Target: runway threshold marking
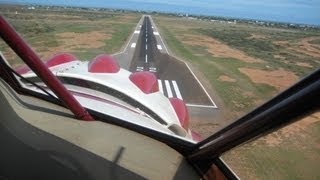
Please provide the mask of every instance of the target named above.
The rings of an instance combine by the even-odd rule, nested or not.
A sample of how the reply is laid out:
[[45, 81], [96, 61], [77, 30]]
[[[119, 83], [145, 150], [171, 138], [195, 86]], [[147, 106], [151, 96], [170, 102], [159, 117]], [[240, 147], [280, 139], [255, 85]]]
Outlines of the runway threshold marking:
[[[159, 91], [169, 98], [174, 97], [178, 98], [182, 100], [183, 100], [183, 98], [179, 89], [179, 87], [176, 81], [174, 80], [162, 80], [158, 79], [158, 81]], [[217, 107], [209, 105], [193, 104], [186, 104], [186, 106], [192, 107], [209, 108], [215, 108]], [[170, 81], [172, 83], [173, 87], [173, 89], [170, 85]], [[165, 93], [164, 89], [165, 89], [167, 93]], [[174, 96], [173, 92], [174, 92], [176, 96]], [[163, 84], [162, 82], [164, 82], [164, 86]]]
[[168, 80], [165, 80], [165, 85], [168, 95], [169, 98], [173, 97], [172, 91], [171, 90], [170, 85]]
[[[158, 81], [159, 91], [165, 95], [165, 96], [169, 98], [174, 97], [178, 98], [182, 100], [183, 100], [183, 99], [178, 86], [175, 80], [164, 80], [158, 79]], [[171, 82], [172, 86], [170, 84]], [[164, 81], [164, 86], [163, 84]], [[173, 85], [173, 89], [172, 87]], [[174, 91], [174, 95], [173, 93]]]
[[162, 93], [164, 93], [162, 84], [161, 80], [158, 79], [159, 92], [160, 91]]
[[180, 92], [179, 88], [176, 82], [176, 81], [173, 80], [172, 82], [177, 98], [178, 98], [182, 100], [183, 100], [183, 99]]
[[[159, 91], [167, 97], [169, 98], [174, 97], [178, 98], [182, 100], [183, 100], [183, 98], [180, 92], [179, 87], [176, 81], [174, 80], [164, 80], [158, 79], [158, 81]], [[208, 108], [217, 109], [217, 107], [215, 106], [209, 105], [195, 104], [187, 103], [186, 106], [191, 107], [204, 108]], [[173, 86], [173, 89], [170, 85], [170, 81]], [[173, 93], [174, 91], [175, 95]], [[164, 86], [163, 84], [164, 81]], [[166, 93], [165, 91], [166, 89]]]

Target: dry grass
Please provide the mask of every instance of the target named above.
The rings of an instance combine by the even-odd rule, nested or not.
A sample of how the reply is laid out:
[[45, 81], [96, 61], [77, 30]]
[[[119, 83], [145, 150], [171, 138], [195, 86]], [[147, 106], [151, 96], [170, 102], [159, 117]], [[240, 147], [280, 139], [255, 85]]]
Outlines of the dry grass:
[[100, 48], [104, 46], [105, 42], [103, 41], [110, 39], [111, 35], [110, 34], [106, 34], [102, 32], [90, 31], [92, 32], [84, 33], [80, 33], [68, 32], [60, 33], [56, 34], [57, 38], [57, 41], [60, 42], [58, 46], [54, 47], [52, 47], [44, 51], [41, 51], [41, 49], [38, 49], [39, 55], [44, 59], [46, 59], [50, 57], [55, 54], [62, 52], [75, 52], [80, 51], [81, 53], [81, 49], [94, 48]]
[[220, 75], [222, 76], [219, 76], [218, 80], [226, 82], [236, 82], [236, 79], [234, 79], [230, 77], [225, 75]]
[[204, 47], [207, 51], [208, 52], [215, 57], [229, 58], [233, 58], [238, 59], [245, 62], [252, 63], [261, 63], [264, 61], [263, 60], [249, 56], [243, 52], [239, 50], [233, 48], [229, 46], [224, 43], [212, 38], [205, 35], [199, 35], [185, 34], [182, 36], [178, 36], [178, 38], [182, 43], [191, 45], [192, 46], [199, 46]]
[[[119, 51], [127, 39], [130, 35], [141, 16], [139, 14], [129, 13], [123, 13], [104, 11], [76, 10], [68, 9], [69, 10], [61, 9], [49, 10], [38, 8], [35, 10], [21, 10], [21, 8], [14, 10], [6, 9], [6, 7], [0, 7], [0, 11], [5, 12], [4, 16], [24, 38], [28, 43], [39, 55], [44, 60], [59, 52], [67, 52], [72, 53], [82, 60], [88, 60], [101, 53], [111, 54]], [[0, 42], [0, 49], [6, 56], [13, 66], [21, 63], [19, 59], [11, 53], [8, 47], [2, 42]], [[14, 13], [18, 10], [18, 14]]]
[[[155, 20], [172, 53], [185, 59], [199, 70], [200, 76], [205, 77], [207, 82], [211, 82], [211, 86], [224, 102], [224, 106], [220, 106], [220, 112], [226, 113], [225, 122], [232, 114], [235, 119], [288, 87], [313, 70], [320, 67], [319, 46], [320, 32], [310, 32], [286, 29], [262, 27], [246, 24], [232, 25], [168, 17], [156, 17]], [[320, 129], [319, 112], [298, 122], [262, 138], [234, 149], [225, 154], [223, 158], [242, 179], [320, 179], [320, 174], [318, 170], [320, 159]], [[220, 128], [221, 124], [216, 124], [217, 121], [203, 123], [197, 120], [191, 123], [195, 130], [199, 129], [201, 133], [208, 135], [207, 131], [213, 131]]]

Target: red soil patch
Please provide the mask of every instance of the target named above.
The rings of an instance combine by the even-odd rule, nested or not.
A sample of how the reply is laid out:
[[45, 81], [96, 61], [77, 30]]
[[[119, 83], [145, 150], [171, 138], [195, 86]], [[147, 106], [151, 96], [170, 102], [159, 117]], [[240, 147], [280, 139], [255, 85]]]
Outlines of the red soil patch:
[[310, 126], [315, 123], [320, 122], [320, 112], [318, 112], [306, 117], [299, 121], [295, 123], [290, 125], [283, 128], [278, 131], [268, 135], [262, 138], [263, 142], [264, 140], [268, 146], [276, 146], [282, 143], [285, 138], [287, 138], [293, 135], [299, 134], [302, 135], [305, 133], [301, 133], [306, 130], [306, 128]]
[[320, 58], [320, 51], [316, 48], [320, 48], [320, 45], [318, 45], [310, 43], [310, 41], [320, 39], [320, 37], [307, 37], [309, 38], [304, 38], [299, 41], [300, 42], [294, 43], [287, 41], [278, 41], [274, 42], [274, 44], [282, 46], [288, 49], [288, 50], [292, 50], [297, 52], [300, 53], [317, 58]]
[[299, 77], [292, 72], [284, 70], [285, 69], [280, 69], [272, 71], [261, 70], [257, 69], [243, 68], [239, 68], [240, 72], [244, 73], [246, 75], [255, 83], [260, 83], [267, 84], [276, 88], [279, 90], [283, 90], [287, 88], [296, 82], [299, 78]]

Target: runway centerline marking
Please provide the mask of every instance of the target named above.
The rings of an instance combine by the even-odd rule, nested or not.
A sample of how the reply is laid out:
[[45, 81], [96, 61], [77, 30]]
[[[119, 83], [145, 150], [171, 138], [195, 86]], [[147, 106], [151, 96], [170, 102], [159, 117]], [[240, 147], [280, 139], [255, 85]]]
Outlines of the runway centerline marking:
[[177, 98], [178, 98], [182, 100], [183, 100], [183, 99], [180, 92], [179, 88], [175, 80], [173, 80], [172, 82]]
[[168, 96], [168, 98], [174, 97], [173, 96], [170, 85], [168, 80], [165, 80], [165, 85], [167, 90]]
[[145, 58], [145, 63], [148, 63], [148, 57], [146, 53]]

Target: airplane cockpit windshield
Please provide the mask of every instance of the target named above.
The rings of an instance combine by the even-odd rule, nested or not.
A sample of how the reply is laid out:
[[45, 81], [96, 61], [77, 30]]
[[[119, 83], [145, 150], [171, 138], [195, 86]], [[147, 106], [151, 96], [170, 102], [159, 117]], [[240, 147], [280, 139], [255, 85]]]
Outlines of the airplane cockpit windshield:
[[[10, 1], [0, 0], [0, 13], [15, 29], [44, 63], [85, 108], [113, 117], [196, 144], [233, 124], [273, 98], [320, 68], [320, 20], [318, 12], [320, 5], [319, 1], [273, 1], [257, 2], [240, 0], [223, 2], [217, 1], [152, 1], [125, 0], [117, 2], [103, 2], [98, 0], [86, 1], [62, 1], [14, 0]], [[320, 177], [318, 169], [320, 165], [320, 114], [319, 109], [298, 121], [272, 133], [222, 153], [221, 159], [241, 178], [246, 179], [310, 179], [316, 179]], [[21, 60], [2, 39], [0, 45], [1, 55], [12, 69], [16, 72], [15, 76], [23, 87], [42, 95], [60, 101], [56, 94], [47, 87], [40, 77]], [[111, 63], [110, 68], [102, 69], [104, 59]], [[64, 63], [50, 60], [62, 57], [67, 59]], [[107, 112], [109, 107], [114, 107], [114, 111]], [[108, 108], [103, 108], [105, 102]]]

